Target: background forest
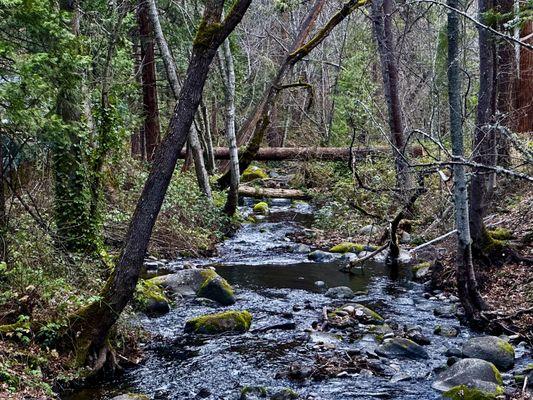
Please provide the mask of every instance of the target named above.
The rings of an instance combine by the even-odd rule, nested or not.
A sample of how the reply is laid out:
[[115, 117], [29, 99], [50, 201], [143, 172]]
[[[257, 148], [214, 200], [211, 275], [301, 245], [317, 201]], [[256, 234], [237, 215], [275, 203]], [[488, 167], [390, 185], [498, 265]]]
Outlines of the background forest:
[[[147, 261], [211, 257], [217, 252], [216, 245], [268, 210], [269, 197], [286, 197], [309, 201], [315, 209], [312, 226], [294, 237], [312, 249], [327, 250], [338, 244], [364, 243], [368, 251], [388, 252], [387, 263], [397, 267], [400, 251], [421, 247], [412, 264], [431, 263], [431, 283], [459, 297], [467, 325], [496, 334], [513, 334], [532, 345], [533, 295], [531, 267], [533, 228], [530, 215], [533, 204], [533, 3], [529, 0], [447, 0], [358, 0], [257, 0], [253, 1], [113, 0], [0, 0], [0, 399], [53, 398], [72, 382], [142, 356], [139, 345], [148, 335], [128, 320], [145, 307], [147, 292], [162, 292], [141, 279]], [[238, 207], [245, 196], [265, 200], [251, 216]], [[440, 254], [425, 244], [437, 238]], [[349, 261], [346, 270], [359, 268], [360, 261]]]

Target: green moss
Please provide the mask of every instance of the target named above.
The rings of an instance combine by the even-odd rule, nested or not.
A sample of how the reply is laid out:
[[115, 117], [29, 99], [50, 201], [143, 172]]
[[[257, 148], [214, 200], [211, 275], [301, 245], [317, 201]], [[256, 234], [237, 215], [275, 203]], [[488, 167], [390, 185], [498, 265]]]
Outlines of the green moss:
[[293, 390], [289, 388], [285, 388], [274, 394], [271, 398], [271, 400], [281, 400], [294, 399], [298, 399], [299, 397], [298, 393]]
[[18, 321], [12, 324], [2, 325], [0, 325], [0, 334], [4, 334], [9, 333], [16, 331], [20, 329], [27, 331], [30, 329], [30, 323], [28, 317], [24, 316], [23, 317], [19, 317]]
[[214, 36], [219, 32], [222, 27], [222, 23], [213, 23], [209, 24], [204, 20], [202, 20], [199, 27], [193, 43], [194, 46], [209, 47]]
[[256, 166], [249, 166], [242, 174], [241, 178], [242, 182], [250, 182], [257, 179], [263, 180], [264, 179], [268, 179], [269, 177], [267, 173], [262, 169]]
[[494, 229], [488, 230], [489, 235], [494, 239], [499, 240], [509, 240], [512, 238], [512, 234], [510, 230], [502, 227], [499, 227]]
[[[501, 374], [495, 365], [491, 363], [491, 367], [494, 373], [495, 378], [498, 384], [501, 385], [503, 384], [503, 382]], [[514, 350], [513, 353], [514, 355]]]
[[256, 213], [263, 214], [268, 214], [269, 210], [269, 206], [268, 205], [266, 202], [259, 202], [253, 207], [253, 211]]
[[343, 242], [341, 243], [336, 245], [330, 248], [329, 252], [336, 253], [358, 252], [364, 251], [365, 247], [364, 245], [350, 242]]
[[247, 311], [227, 311], [221, 313], [205, 315], [194, 318], [186, 322], [185, 331], [190, 332], [206, 334], [215, 334], [225, 332], [246, 332], [250, 327], [253, 316]]
[[267, 397], [267, 390], [265, 387], [261, 386], [246, 386], [241, 389], [241, 395], [240, 399], [242, 400], [246, 400], [248, 398], [247, 394], [256, 394], [260, 397]]
[[513, 346], [509, 343], [503, 340], [501, 340], [500, 342], [499, 340], [498, 346], [500, 349], [512, 355], [512, 356], [514, 360], [515, 355], [515, 352]]
[[423, 262], [418, 264], [417, 264], [412, 267], [412, 271], [416, 273], [417, 271], [422, 269], [431, 267], [431, 262]]
[[205, 279], [196, 293], [197, 297], [204, 297], [218, 302], [224, 305], [230, 305], [235, 302], [234, 291], [230, 284], [226, 280], [221, 277], [214, 271], [210, 269], [201, 270], [201, 275]]
[[158, 302], [169, 302], [163, 291], [161, 287], [157, 285], [156, 281], [152, 280], [140, 280], [137, 285], [136, 290], [134, 296], [134, 304], [138, 309], [142, 309], [148, 305], [151, 300]]
[[495, 392], [487, 392], [480, 390], [476, 388], [470, 388], [464, 385], [456, 386], [442, 394], [443, 396], [452, 400], [491, 400], [496, 399], [496, 397], [504, 393], [502, 386], [497, 386]]

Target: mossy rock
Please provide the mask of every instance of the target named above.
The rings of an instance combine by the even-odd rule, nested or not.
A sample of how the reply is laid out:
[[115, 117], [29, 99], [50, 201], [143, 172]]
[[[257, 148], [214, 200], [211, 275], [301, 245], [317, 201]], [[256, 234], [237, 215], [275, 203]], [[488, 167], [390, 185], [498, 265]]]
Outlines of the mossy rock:
[[449, 391], [457, 387], [464, 386], [470, 388], [474, 388], [487, 394], [498, 395], [501, 391], [501, 387], [503, 383], [501, 375], [495, 365], [487, 361], [476, 358], [466, 358], [458, 361], [438, 375], [432, 385], [434, 389], [444, 392]]
[[329, 251], [332, 253], [343, 253], [354, 252], [358, 253], [363, 251], [365, 250], [365, 246], [361, 244], [349, 242], [343, 242], [341, 243], [331, 247]]
[[300, 398], [300, 396], [293, 390], [289, 388], [284, 388], [277, 392], [272, 395], [270, 399], [273, 400], [295, 400]]
[[250, 182], [259, 179], [261, 180], [269, 178], [268, 174], [262, 169], [256, 166], [249, 166], [243, 173], [241, 179], [242, 182]]
[[137, 285], [134, 297], [134, 308], [151, 316], [161, 315], [170, 311], [169, 301], [165, 295], [162, 288], [154, 282], [150, 280], [140, 280]]
[[453, 388], [443, 393], [443, 397], [453, 400], [493, 400], [497, 398], [497, 396], [501, 395], [505, 392], [501, 386], [497, 386], [493, 392], [488, 392], [475, 388], [469, 387], [465, 385], [460, 385]]
[[388, 339], [375, 349], [375, 353], [383, 357], [392, 358], [428, 359], [429, 357], [427, 351], [421, 346], [409, 339], [395, 337], [397, 338]]
[[515, 354], [514, 349], [511, 344], [504, 340], [495, 336], [483, 336], [471, 338], [464, 344], [462, 350], [465, 357], [476, 358], [482, 359], [491, 362], [497, 367], [503, 370], [508, 370], [513, 367], [515, 360]]
[[227, 332], [246, 332], [250, 327], [252, 319], [252, 315], [247, 311], [227, 311], [222, 313], [203, 315], [187, 321], [185, 327], [185, 332], [191, 333], [210, 334], [215, 334]]
[[266, 388], [262, 386], [246, 386], [241, 389], [241, 391], [240, 400], [250, 400], [258, 398], [266, 398], [268, 394], [268, 392]]
[[253, 211], [258, 214], [264, 214], [264, 215], [268, 214], [269, 210], [269, 207], [267, 203], [265, 202], [260, 202], [256, 204], [255, 204], [253, 208]]
[[205, 279], [204, 281], [196, 293], [198, 297], [202, 297], [216, 301], [224, 305], [231, 305], [235, 303], [235, 298], [233, 289], [226, 280], [221, 277], [213, 270], [207, 269], [200, 272]]
[[150, 281], [160, 286], [164, 287], [177, 296], [184, 297], [204, 297], [224, 305], [230, 305], [235, 303], [235, 299], [233, 289], [226, 280], [221, 277], [214, 271], [210, 269], [185, 269], [172, 274], [166, 275], [150, 279]]

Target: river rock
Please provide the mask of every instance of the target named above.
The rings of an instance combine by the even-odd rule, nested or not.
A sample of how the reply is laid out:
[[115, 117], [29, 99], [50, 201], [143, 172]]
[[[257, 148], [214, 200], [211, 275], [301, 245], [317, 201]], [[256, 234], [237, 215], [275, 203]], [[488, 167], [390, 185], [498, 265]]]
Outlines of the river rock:
[[354, 293], [349, 287], [343, 286], [337, 286], [339, 287], [334, 287], [327, 290], [325, 294], [326, 297], [337, 299], [350, 299], [354, 297]]
[[267, 203], [265, 202], [260, 202], [256, 204], [255, 204], [253, 208], [254, 213], [261, 214], [265, 215], [269, 213], [269, 207]]
[[270, 400], [293, 400], [298, 399], [301, 397], [296, 392], [291, 389], [287, 388], [285, 388], [278, 391], [271, 396]]
[[149, 397], [145, 395], [141, 394], [127, 393], [129, 394], [125, 394], [114, 397], [110, 400], [149, 400]]
[[394, 338], [390, 339], [386, 339], [381, 345], [377, 347], [375, 351], [378, 355], [389, 358], [394, 358], [427, 359], [429, 358], [428, 354], [424, 348], [411, 340], [404, 338]]
[[508, 370], [513, 367], [515, 358], [514, 348], [506, 341], [494, 336], [484, 336], [480, 337], [470, 338], [463, 346], [462, 350], [464, 357], [482, 359], [490, 362], [500, 369], [504, 370]]
[[341, 261], [345, 263], [350, 263], [356, 261], [358, 258], [357, 254], [349, 252], [350, 253], [346, 253], [341, 257]]
[[298, 244], [293, 248], [293, 252], [296, 253], [308, 253], [312, 250], [311, 249], [308, 245], [302, 244]]
[[458, 329], [452, 326], [448, 325], [437, 325], [434, 330], [434, 334], [445, 337], [454, 337], [458, 336], [459, 332]]
[[184, 331], [188, 333], [215, 334], [226, 332], [246, 332], [250, 327], [252, 319], [252, 315], [247, 311], [228, 311], [220, 313], [203, 315], [189, 320], [187, 320]]
[[265, 399], [267, 396], [268, 392], [266, 388], [262, 386], [244, 386], [241, 391], [240, 400], [254, 400]]
[[450, 367], [438, 375], [432, 385], [435, 390], [442, 391], [448, 391], [456, 387], [464, 385], [469, 388], [477, 389], [492, 395], [501, 394], [502, 378], [497, 368], [491, 363], [484, 360], [473, 358], [468, 358], [457, 361]]
[[261, 179], [261, 180], [269, 178], [268, 174], [262, 169], [256, 166], [249, 166], [242, 174], [241, 180], [243, 183], [246, 182], [250, 182], [257, 179]]
[[446, 305], [434, 308], [434, 315], [439, 317], [446, 318], [454, 318], [457, 310], [456, 306], [453, 304], [449, 305]]
[[325, 287], [325, 282], [323, 281], [315, 281], [314, 284], [315, 286], [320, 288]]
[[429, 276], [431, 272], [431, 263], [429, 262], [423, 262], [413, 266], [412, 270], [414, 275], [417, 280], [421, 280], [425, 278], [430, 277]]
[[356, 319], [360, 322], [367, 324], [383, 324], [384, 318], [373, 310], [361, 304], [355, 303], [351, 303], [344, 305], [341, 309], [349, 313], [352, 317]]
[[380, 231], [380, 228], [376, 225], [369, 224], [359, 229], [358, 234], [361, 235], [366, 235], [370, 236], [376, 234]]
[[338, 259], [339, 257], [338, 255], [326, 252], [320, 250], [316, 250], [308, 254], [308, 258], [313, 261], [321, 263], [325, 263], [332, 262]]
[[215, 271], [208, 269], [192, 269], [188, 270], [183, 270], [176, 273], [162, 276], [150, 279], [149, 282], [152, 282], [169, 290], [175, 294], [185, 297], [192, 296], [202, 297], [210, 299], [224, 305], [230, 305], [235, 303], [235, 298], [233, 290], [226, 280], [219, 276]]

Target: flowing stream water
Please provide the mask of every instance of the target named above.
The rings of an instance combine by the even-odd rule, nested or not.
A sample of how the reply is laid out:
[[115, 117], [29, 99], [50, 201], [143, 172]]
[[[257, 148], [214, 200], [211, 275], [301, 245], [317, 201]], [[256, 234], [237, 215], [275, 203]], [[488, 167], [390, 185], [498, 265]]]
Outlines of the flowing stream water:
[[[157, 318], [139, 317], [137, 322], [153, 336], [144, 346], [145, 359], [139, 366], [129, 369], [119, 376], [63, 396], [63, 400], [104, 400], [126, 392], [143, 393], [154, 399], [240, 399], [243, 387], [262, 387], [273, 391], [290, 387], [304, 399], [342, 400], [347, 399], [440, 399], [441, 395], [430, 387], [436, 370], [446, 365], [445, 349], [460, 346], [472, 333], [455, 319], [435, 317], [433, 310], [446, 304], [447, 300], [425, 299], [423, 286], [406, 278], [391, 280], [386, 267], [380, 264], [371, 264], [351, 275], [339, 272], [339, 262], [317, 263], [308, 260], [306, 248], [288, 239], [287, 235], [303, 229], [312, 222], [313, 209], [309, 205], [279, 200], [272, 203], [269, 217], [257, 223], [243, 225], [234, 236], [219, 245], [217, 256], [211, 259], [187, 260], [199, 264], [210, 264], [236, 288], [237, 302], [231, 307], [213, 306], [194, 300], [178, 302], [167, 315]], [[426, 360], [394, 359], [379, 359], [373, 351], [379, 343], [373, 335], [367, 334], [346, 337], [334, 332], [321, 332], [311, 329], [321, 317], [323, 306], [341, 305], [346, 302], [325, 297], [325, 289], [337, 286], [348, 286], [358, 294], [353, 301], [367, 305], [382, 315], [392, 327], [415, 326], [432, 341], [424, 347], [431, 356]], [[248, 310], [254, 315], [251, 330], [245, 334], [202, 337], [183, 334], [184, 322], [190, 318], [227, 309]], [[320, 360], [359, 353], [364, 354], [371, 360], [380, 363], [385, 372], [383, 377], [364, 369], [357, 373], [345, 373], [319, 380], [309, 377], [299, 380], [289, 379], [285, 372], [293, 366], [312, 368]], [[434, 327], [439, 324], [456, 326], [460, 331], [459, 337], [451, 338], [433, 335]], [[294, 329], [284, 330], [267, 328], [294, 322]], [[316, 287], [315, 281], [323, 281], [326, 287]], [[177, 269], [186, 260], [180, 260], [173, 264]], [[251, 212], [250, 202], [242, 211]]]

